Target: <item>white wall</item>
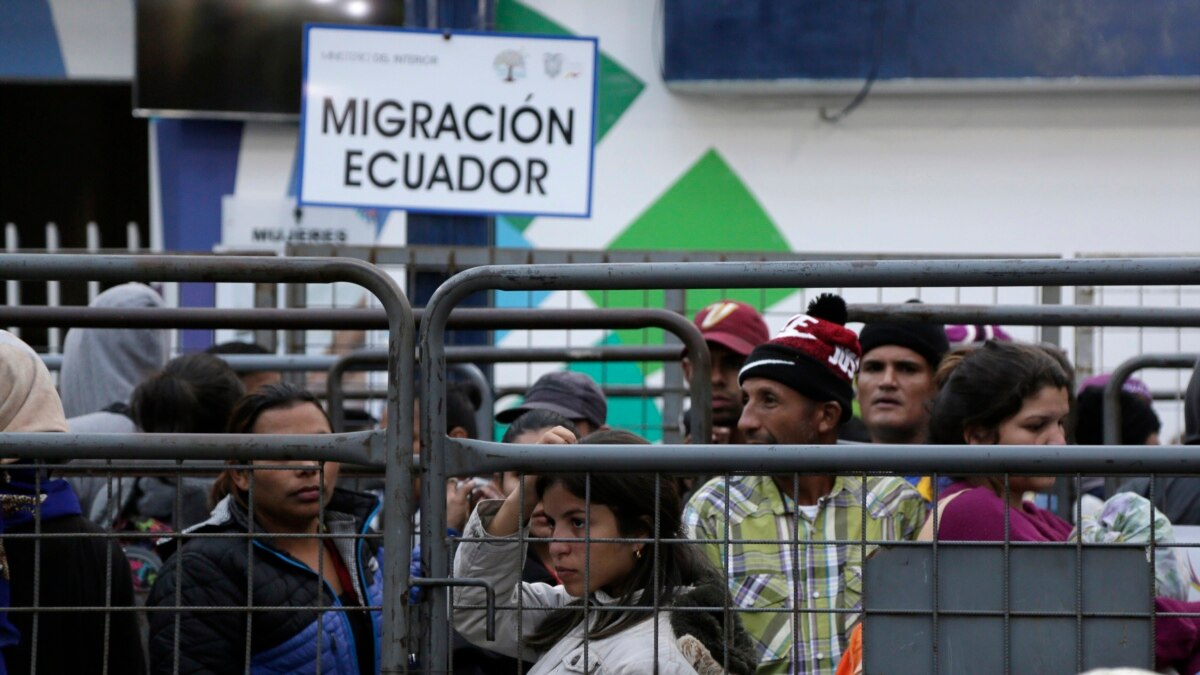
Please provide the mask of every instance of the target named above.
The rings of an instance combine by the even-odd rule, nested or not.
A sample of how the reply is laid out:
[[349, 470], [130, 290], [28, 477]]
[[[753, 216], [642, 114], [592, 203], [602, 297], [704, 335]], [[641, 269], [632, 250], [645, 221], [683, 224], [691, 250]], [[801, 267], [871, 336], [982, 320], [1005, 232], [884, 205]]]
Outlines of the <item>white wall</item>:
[[[1072, 252], [1200, 252], [1200, 92], [1087, 95], [915, 96], [875, 95], [840, 124], [821, 122], [815, 102], [797, 98], [685, 96], [668, 92], [659, 75], [655, 3], [642, 0], [528, 0], [529, 5], [580, 34], [599, 36], [602, 49], [643, 80], [648, 87], [597, 149], [596, 214], [581, 243], [579, 229], [565, 220], [541, 219], [528, 232], [536, 246], [604, 245], [709, 147], [716, 147], [751, 189], [797, 250], [818, 251], [1067, 253]], [[845, 101], [826, 101], [836, 109]]]

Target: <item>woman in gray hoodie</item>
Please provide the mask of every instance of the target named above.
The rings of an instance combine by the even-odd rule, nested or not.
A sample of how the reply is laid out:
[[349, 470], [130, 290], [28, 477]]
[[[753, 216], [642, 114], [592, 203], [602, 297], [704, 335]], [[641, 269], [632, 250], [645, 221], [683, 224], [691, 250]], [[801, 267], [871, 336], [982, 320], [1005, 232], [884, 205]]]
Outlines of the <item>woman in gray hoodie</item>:
[[[69, 331], [64, 344], [63, 361], [59, 379], [59, 387], [69, 427], [73, 433], [132, 433], [137, 430], [128, 413], [130, 396], [137, 385], [165, 365], [168, 355], [167, 330], [156, 328], [76, 328]], [[89, 306], [96, 308], [130, 309], [163, 307], [162, 297], [150, 287], [140, 283], [127, 283], [108, 289], [97, 296]]]

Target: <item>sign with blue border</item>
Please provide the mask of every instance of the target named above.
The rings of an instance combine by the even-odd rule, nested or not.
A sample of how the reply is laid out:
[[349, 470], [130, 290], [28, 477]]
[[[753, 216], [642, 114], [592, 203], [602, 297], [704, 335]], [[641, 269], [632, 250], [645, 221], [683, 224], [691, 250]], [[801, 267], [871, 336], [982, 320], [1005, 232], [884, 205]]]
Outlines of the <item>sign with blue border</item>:
[[299, 201], [302, 205], [392, 208], [423, 212], [591, 217], [598, 47], [596, 38], [435, 31], [373, 27], [310, 25], [305, 27], [303, 96], [301, 116]]

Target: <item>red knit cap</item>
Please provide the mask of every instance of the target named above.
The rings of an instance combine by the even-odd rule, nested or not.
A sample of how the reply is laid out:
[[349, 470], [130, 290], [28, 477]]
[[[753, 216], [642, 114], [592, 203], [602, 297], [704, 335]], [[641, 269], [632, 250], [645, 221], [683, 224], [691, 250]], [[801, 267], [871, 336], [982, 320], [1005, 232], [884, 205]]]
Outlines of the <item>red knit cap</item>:
[[861, 350], [856, 333], [844, 327], [847, 317], [846, 304], [840, 296], [823, 293], [810, 303], [807, 314], [794, 316], [772, 340], [753, 349], [739, 375], [739, 384], [751, 377], [761, 377], [777, 381], [814, 400], [821, 401], [835, 400], [841, 404], [843, 422], [851, 417], [852, 382], [858, 368]]

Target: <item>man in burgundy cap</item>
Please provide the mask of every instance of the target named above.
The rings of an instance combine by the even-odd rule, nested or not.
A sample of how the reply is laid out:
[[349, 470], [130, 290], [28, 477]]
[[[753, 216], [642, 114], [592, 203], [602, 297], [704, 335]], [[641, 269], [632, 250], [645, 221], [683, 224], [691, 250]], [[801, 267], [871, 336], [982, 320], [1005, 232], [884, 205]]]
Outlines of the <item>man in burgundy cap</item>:
[[[754, 308], [742, 302], [727, 300], [708, 305], [696, 315], [694, 322], [704, 337], [710, 351], [712, 367], [711, 374], [713, 443], [744, 443], [737, 426], [742, 412], [743, 395], [738, 382], [738, 374], [747, 357], [754, 348], [769, 341], [770, 335], [764, 319]], [[685, 377], [690, 384], [693, 373], [691, 361], [685, 356], [683, 366]]]

